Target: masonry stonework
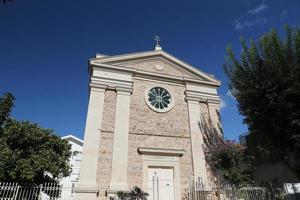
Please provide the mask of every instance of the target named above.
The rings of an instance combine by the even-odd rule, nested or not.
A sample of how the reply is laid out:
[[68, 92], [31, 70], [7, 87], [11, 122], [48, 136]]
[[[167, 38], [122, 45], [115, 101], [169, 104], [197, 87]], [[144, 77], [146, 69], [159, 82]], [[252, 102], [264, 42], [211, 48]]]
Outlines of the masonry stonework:
[[[205, 145], [203, 141], [205, 135], [201, 129], [202, 121], [208, 125], [215, 127], [220, 126], [220, 121], [218, 113], [219, 101], [216, 90], [219, 85], [218, 81], [212, 77], [192, 67], [161, 50], [135, 54], [129, 54], [118, 56], [101, 56], [90, 61], [90, 70], [91, 78], [90, 87], [104, 90], [104, 103], [100, 104], [102, 112], [102, 121], [97, 122], [101, 128], [99, 136], [100, 138], [96, 179], [100, 192], [97, 199], [107, 199], [106, 194], [110, 192], [112, 184], [112, 176], [114, 186], [118, 185], [118, 181], [129, 189], [135, 186], [139, 186], [147, 191], [148, 188], [143, 188], [145, 184], [145, 176], [147, 179], [148, 168], [155, 167], [170, 167], [174, 170], [174, 188], [177, 188], [174, 197], [166, 200], [180, 200], [183, 196], [188, 183], [194, 175], [209, 176], [209, 181], [214, 177], [204, 159], [202, 150]], [[146, 97], [149, 90], [154, 87], [160, 87], [165, 89], [169, 92], [174, 103], [174, 107], [166, 112], [158, 112], [148, 106]], [[121, 169], [117, 172], [115, 166], [119, 166], [119, 158], [127, 169]], [[129, 97], [126, 102], [120, 100], [121, 95]], [[129, 110], [129, 116], [119, 109]], [[86, 130], [85, 135], [91, 137], [91, 133]], [[83, 152], [83, 157], [88, 154], [90, 152]], [[116, 160], [113, 154], [118, 154]], [[92, 115], [87, 119], [93, 119]], [[195, 174], [195, 168], [199, 171]], [[138, 150], [144, 148], [143, 152]], [[119, 144], [115, 148], [114, 144]]]
[[116, 92], [112, 90], [106, 90], [105, 95], [102, 124], [101, 137], [99, 149], [98, 167], [97, 176], [97, 180], [98, 184], [102, 187], [108, 187], [111, 177], [112, 156], [113, 144], [114, 118], [115, 120], [116, 98]]

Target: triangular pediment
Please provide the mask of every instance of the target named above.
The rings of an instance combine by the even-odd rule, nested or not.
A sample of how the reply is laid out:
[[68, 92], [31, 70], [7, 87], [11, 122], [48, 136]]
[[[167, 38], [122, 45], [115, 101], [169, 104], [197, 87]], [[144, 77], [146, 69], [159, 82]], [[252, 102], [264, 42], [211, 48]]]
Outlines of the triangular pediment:
[[221, 83], [212, 76], [203, 72], [197, 68], [190, 65], [167, 53], [163, 51], [159, 50], [160, 51], [153, 51], [137, 53], [129, 54], [114, 56], [103, 56], [90, 60], [90, 65], [99, 65], [104, 64], [113, 66], [118, 67], [126, 68], [139, 71], [140, 72], [150, 73], [154, 73], [157, 75], [162, 74], [160, 75], [172, 76], [185, 79], [190, 79], [208, 82], [218, 85]]

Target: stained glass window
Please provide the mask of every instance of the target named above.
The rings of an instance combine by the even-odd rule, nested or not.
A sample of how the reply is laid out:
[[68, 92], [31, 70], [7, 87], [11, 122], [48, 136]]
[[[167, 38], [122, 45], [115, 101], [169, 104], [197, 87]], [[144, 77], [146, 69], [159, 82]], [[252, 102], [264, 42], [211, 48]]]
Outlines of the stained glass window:
[[162, 110], [166, 109], [170, 106], [171, 100], [172, 102], [171, 96], [168, 91], [163, 88], [159, 87], [155, 87], [151, 89], [150, 89], [148, 93], [148, 100], [152, 106], [156, 108], [156, 109], [160, 109]]

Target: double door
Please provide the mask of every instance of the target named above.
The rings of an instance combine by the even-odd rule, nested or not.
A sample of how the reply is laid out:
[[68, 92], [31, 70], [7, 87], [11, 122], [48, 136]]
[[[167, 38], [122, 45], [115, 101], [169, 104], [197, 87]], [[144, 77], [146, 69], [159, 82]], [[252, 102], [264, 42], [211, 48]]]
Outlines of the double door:
[[149, 193], [148, 199], [151, 200], [174, 200], [174, 172], [173, 168], [163, 167], [149, 167], [148, 170], [148, 195]]

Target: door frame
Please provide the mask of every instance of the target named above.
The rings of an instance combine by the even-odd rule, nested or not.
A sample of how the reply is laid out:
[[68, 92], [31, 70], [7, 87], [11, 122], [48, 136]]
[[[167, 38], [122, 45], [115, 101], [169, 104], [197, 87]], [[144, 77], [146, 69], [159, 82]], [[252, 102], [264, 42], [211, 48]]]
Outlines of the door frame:
[[184, 151], [182, 150], [178, 150], [178, 154], [174, 154], [174, 152], [172, 149], [172, 154], [166, 154], [166, 149], [163, 150], [161, 155], [160, 156], [158, 149], [153, 155], [153, 149], [150, 149], [152, 153], [148, 154], [142, 154], [143, 168], [143, 188], [146, 189], [148, 188], [148, 168], [151, 167], [173, 168], [174, 178], [174, 194], [175, 200], [180, 200], [181, 198], [181, 189], [180, 170], [180, 166], [179, 157], [181, 157], [182, 156]]

